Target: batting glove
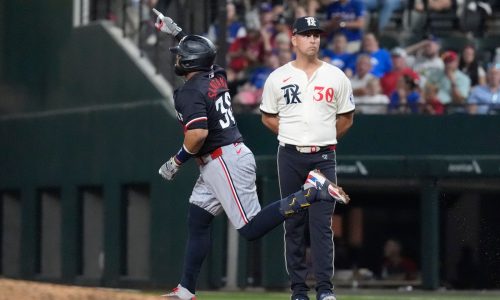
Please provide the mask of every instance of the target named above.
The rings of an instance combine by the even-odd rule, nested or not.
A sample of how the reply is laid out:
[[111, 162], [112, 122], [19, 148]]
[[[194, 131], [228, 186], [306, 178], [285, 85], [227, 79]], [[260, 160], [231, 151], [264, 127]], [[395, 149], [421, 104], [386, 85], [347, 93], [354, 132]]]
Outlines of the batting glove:
[[161, 166], [159, 170], [159, 174], [165, 179], [169, 181], [173, 179], [175, 175], [178, 171], [180, 169], [180, 165], [176, 163], [174, 157], [171, 157], [166, 163]]
[[157, 18], [156, 21], [155, 26], [158, 30], [166, 33], [171, 35], [175, 37], [178, 33], [182, 31], [182, 28], [177, 25], [171, 18], [160, 14]]

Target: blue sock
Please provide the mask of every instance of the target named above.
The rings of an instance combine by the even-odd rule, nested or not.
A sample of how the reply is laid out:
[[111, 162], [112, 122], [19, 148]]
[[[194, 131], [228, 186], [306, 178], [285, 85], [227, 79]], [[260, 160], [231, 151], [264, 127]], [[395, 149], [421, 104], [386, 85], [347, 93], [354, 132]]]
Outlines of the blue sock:
[[280, 224], [285, 220], [285, 216], [280, 212], [281, 200], [269, 204], [265, 207], [244, 226], [238, 230], [241, 235], [245, 238], [250, 241], [255, 240], [261, 237], [274, 228]]
[[183, 274], [180, 284], [194, 294], [196, 289], [196, 284], [199, 273], [204, 260], [210, 251], [211, 245], [211, 223], [214, 217], [214, 216], [205, 210], [195, 205], [191, 204], [189, 206], [188, 223], [189, 235], [186, 247], [184, 262]]
[[286, 217], [302, 211], [308, 207], [310, 203], [315, 201], [315, 197], [317, 192], [315, 188], [307, 188], [309, 189], [299, 191], [280, 200], [273, 202], [265, 207], [253, 218], [244, 226], [238, 230], [243, 237], [250, 241], [257, 239], [261, 237], [273, 229], [284, 221]]
[[240, 234], [248, 240], [252, 241], [261, 237], [284, 221], [286, 217], [306, 209], [314, 199], [317, 191], [313, 188], [307, 188], [309, 189], [299, 191], [282, 199], [272, 203], [263, 208], [261, 211], [244, 226], [238, 230]]

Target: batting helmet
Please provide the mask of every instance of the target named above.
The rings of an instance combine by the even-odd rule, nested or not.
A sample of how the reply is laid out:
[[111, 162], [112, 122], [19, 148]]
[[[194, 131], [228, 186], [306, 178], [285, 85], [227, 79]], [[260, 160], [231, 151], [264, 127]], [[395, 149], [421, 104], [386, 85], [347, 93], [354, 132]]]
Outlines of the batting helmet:
[[210, 70], [214, 62], [216, 54], [216, 49], [213, 43], [207, 38], [197, 35], [187, 35], [180, 40], [178, 46], [169, 48], [171, 52], [179, 56], [177, 63], [175, 65], [175, 73], [181, 76], [194, 71], [206, 71]]

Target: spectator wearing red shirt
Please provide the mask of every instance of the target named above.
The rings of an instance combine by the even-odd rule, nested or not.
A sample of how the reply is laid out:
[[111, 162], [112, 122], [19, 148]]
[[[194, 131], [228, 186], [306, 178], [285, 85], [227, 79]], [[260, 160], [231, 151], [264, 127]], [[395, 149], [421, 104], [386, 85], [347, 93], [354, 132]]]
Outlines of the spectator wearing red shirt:
[[265, 56], [270, 53], [272, 49], [268, 39], [262, 36], [262, 32], [255, 28], [248, 28], [247, 36], [241, 38], [237, 38], [230, 46], [228, 51], [229, 63], [229, 68], [227, 69], [228, 81], [231, 81], [241, 79], [246, 75], [245, 72], [248, 68], [252, 68], [263, 64]]
[[407, 75], [416, 81], [419, 81], [419, 76], [414, 70], [407, 66], [406, 61], [406, 53], [404, 49], [398, 47], [391, 50], [391, 55], [392, 63], [393, 67], [391, 71], [387, 73], [382, 77], [380, 81], [383, 93], [388, 96], [389, 96], [396, 90], [397, 84], [399, 80], [402, 76]]
[[382, 267], [381, 278], [387, 280], [413, 280], [417, 278], [418, 274], [417, 266], [415, 262], [411, 259], [402, 255], [401, 243], [398, 240], [390, 239], [385, 242], [384, 248], [384, 261]]
[[423, 93], [423, 102], [421, 111], [423, 114], [440, 115], [444, 114], [444, 110], [445, 108], [443, 104], [439, 100], [437, 96], [438, 92], [438, 87], [434, 84], [430, 83], [426, 83]]

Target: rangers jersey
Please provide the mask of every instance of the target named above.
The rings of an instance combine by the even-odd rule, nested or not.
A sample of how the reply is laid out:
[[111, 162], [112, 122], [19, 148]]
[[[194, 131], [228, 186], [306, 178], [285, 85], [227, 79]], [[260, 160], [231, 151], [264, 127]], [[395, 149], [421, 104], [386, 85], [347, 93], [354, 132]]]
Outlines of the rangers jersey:
[[300, 146], [324, 146], [337, 144], [335, 123], [337, 115], [352, 112], [355, 108], [352, 93], [351, 83], [345, 74], [338, 68], [324, 62], [309, 79], [305, 72], [295, 67], [290, 62], [272, 72], [265, 83], [260, 110], [269, 114], [278, 114], [280, 118], [278, 140], [283, 143]]

